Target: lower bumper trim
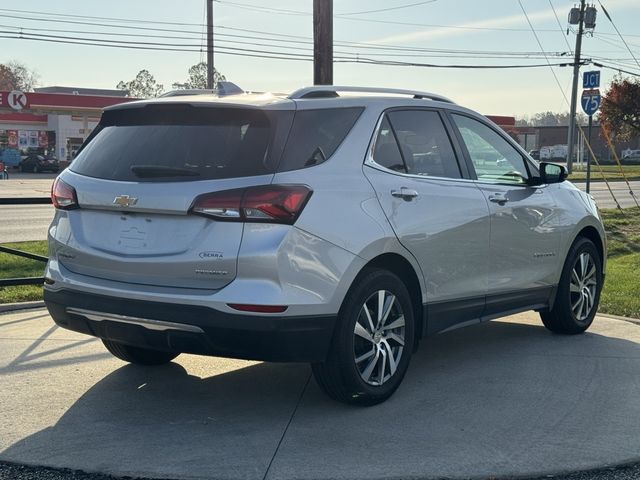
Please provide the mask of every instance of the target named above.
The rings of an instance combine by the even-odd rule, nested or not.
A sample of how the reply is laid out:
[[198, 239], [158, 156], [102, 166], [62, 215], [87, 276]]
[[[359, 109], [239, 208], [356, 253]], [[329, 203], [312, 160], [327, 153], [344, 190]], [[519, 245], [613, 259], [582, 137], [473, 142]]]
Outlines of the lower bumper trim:
[[141, 326], [150, 330], [166, 331], [167, 330], [177, 330], [198, 333], [205, 333], [200, 327], [191, 325], [157, 320], [114, 314], [70, 307], [65, 309], [67, 313], [82, 316], [93, 321], [112, 321]]

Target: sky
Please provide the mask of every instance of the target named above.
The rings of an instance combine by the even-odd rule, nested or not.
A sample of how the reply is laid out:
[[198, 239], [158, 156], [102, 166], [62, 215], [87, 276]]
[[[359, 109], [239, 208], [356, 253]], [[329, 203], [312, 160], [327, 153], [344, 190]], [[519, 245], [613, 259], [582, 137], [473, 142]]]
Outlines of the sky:
[[[334, 0], [334, 56], [355, 60], [369, 58], [421, 63], [479, 65], [543, 64], [541, 68], [487, 70], [378, 65], [340, 62], [334, 64], [334, 84], [407, 88], [438, 93], [484, 114], [524, 116], [543, 111], [567, 111], [571, 77], [571, 67], [548, 67], [518, 0], [433, 0], [426, 2], [415, 0]], [[45, 42], [13, 38], [0, 38], [0, 63], [16, 59], [39, 73], [41, 86], [57, 85], [83, 87], [114, 88], [120, 80], [129, 81], [144, 67], [168, 90], [172, 83], [186, 81], [188, 67], [207, 58], [201, 51], [206, 0], [183, 0], [176, 2], [157, 0], [111, 0], [107, 2], [80, 0], [24, 0], [17, 2], [0, 0], [0, 36], [16, 36], [20, 31], [39, 34], [168, 43], [194, 45], [189, 52], [139, 50]], [[312, 0], [215, 0], [214, 5], [215, 44], [226, 49], [215, 54], [215, 67], [230, 80], [246, 90], [286, 92], [314, 83], [312, 61], [289, 60], [231, 55], [254, 50], [289, 52], [308, 59], [312, 53]], [[551, 63], [570, 62], [576, 38], [573, 32], [566, 35], [568, 12], [575, 2], [560, 0], [519, 0], [537, 33], [544, 52], [568, 52], [566, 57], [548, 57]], [[640, 68], [618, 36], [597, 2], [598, 16], [594, 35], [583, 37], [583, 58], [602, 58], [601, 62], [640, 73]], [[635, 56], [640, 61], [640, 0], [601, 0]], [[603, 91], [617, 72], [603, 68], [601, 81]], [[483, 58], [495, 53], [517, 53], [520, 58]], [[428, 49], [433, 51], [410, 52], [397, 47]], [[128, 33], [137, 37], [108, 36], [104, 33]], [[536, 53], [538, 58], [522, 58], [522, 52]], [[74, 16], [108, 17], [120, 20], [79, 18]], [[464, 58], [450, 50], [464, 50]], [[147, 30], [155, 28], [174, 31]]]

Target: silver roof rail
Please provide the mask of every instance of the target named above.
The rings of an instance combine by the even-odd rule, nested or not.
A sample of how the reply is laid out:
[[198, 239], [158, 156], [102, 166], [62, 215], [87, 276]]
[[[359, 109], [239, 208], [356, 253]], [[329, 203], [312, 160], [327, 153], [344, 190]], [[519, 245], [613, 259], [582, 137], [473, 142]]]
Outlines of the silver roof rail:
[[403, 89], [372, 87], [339, 86], [327, 85], [319, 85], [303, 88], [295, 91], [288, 96], [289, 99], [320, 98], [327, 98], [338, 97], [340, 92], [369, 93], [403, 95], [407, 95], [417, 99], [429, 99], [449, 103], [455, 103], [446, 97], [437, 94], [426, 92]]
[[245, 91], [235, 84], [231, 82], [224, 81], [222, 82], [217, 82], [217, 89], [183, 89], [173, 90], [163, 94], [159, 97], [189, 96], [187, 95], [212, 95], [223, 96], [241, 94], [245, 93]]

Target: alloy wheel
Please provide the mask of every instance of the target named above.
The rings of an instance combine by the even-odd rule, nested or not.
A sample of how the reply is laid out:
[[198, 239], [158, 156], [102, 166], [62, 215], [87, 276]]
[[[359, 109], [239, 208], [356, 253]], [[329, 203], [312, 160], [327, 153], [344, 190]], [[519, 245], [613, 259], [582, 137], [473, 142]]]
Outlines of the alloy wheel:
[[570, 287], [570, 302], [572, 311], [575, 317], [579, 321], [583, 321], [588, 318], [594, 306], [597, 292], [597, 271], [595, 262], [591, 255], [587, 252], [583, 252], [578, 256], [571, 272]]
[[360, 310], [354, 326], [354, 350], [356, 367], [363, 381], [370, 385], [380, 386], [390, 379], [396, 372], [405, 346], [405, 320], [403, 311], [399, 301], [394, 294], [386, 290], [378, 290], [365, 301]]

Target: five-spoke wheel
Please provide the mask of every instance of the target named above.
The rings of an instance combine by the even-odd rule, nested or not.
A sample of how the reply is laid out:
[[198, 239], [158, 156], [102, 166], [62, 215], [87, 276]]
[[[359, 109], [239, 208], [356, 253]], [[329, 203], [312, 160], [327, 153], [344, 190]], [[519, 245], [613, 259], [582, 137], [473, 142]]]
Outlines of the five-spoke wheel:
[[579, 237], [574, 243], [568, 253], [558, 286], [555, 301], [551, 309], [540, 312], [543, 323], [550, 330], [557, 333], [572, 334], [584, 332], [592, 322], [597, 310], [603, 281], [602, 272], [602, 260], [598, 250], [592, 241], [584, 237]]
[[408, 367], [414, 340], [414, 317], [411, 299], [403, 281], [391, 272], [379, 269], [366, 269], [358, 278], [347, 295], [339, 314], [331, 347], [326, 362], [312, 365], [314, 375], [318, 383], [329, 396], [342, 402], [364, 405], [373, 405], [386, 400], [398, 387]]

